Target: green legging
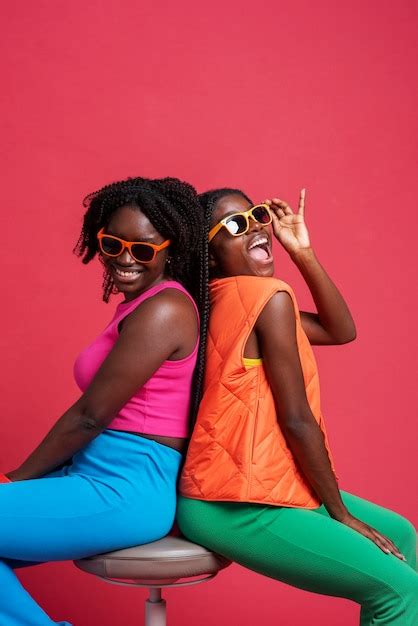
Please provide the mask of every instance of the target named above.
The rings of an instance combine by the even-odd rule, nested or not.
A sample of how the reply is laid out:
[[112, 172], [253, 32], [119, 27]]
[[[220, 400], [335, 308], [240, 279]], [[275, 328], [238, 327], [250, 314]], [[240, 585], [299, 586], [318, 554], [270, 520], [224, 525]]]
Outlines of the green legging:
[[416, 571], [416, 532], [411, 523], [400, 515], [345, 492], [340, 493], [350, 513], [375, 528], [394, 542], [407, 559], [406, 564], [391, 554], [384, 553], [369, 539], [330, 517], [324, 507], [312, 510], [227, 502], [209, 502], [180, 497], [178, 502], [177, 519], [182, 532], [188, 538], [250, 569], [299, 588], [318, 593], [351, 599], [361, 605], [360, 626], [418, 626], [418, 575]]

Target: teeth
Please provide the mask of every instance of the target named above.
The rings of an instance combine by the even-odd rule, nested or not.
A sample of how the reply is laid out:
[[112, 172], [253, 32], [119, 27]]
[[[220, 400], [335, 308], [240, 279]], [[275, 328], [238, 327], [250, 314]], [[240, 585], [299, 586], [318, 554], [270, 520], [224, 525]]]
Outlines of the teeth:
[[133, 278], [139, 275], [140, 272], [138, 271], [124, 271], [117, 269], [119, 268], [114, 268], [116, 274], [122, 277], [129, 277]]
[[268, 244], [268, 239], [266, 238], [261, 238], [263, 239], [259, 239], [251, 244], [248, 249], [250, 250], [251, 249], [255, 247], [260, 246], [266, 244]]

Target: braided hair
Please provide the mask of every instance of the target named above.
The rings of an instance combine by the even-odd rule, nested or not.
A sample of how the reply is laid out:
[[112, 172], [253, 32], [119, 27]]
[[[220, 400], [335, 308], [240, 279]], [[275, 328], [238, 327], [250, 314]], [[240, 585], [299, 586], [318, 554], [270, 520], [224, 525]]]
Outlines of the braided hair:
[[210, 223], [213, 212], [214, 211], [219, 200], [228, 195], [240, 195], [247, 201], [251, 204], [253, 204], [251, 200], [245, 193], [240, 190], [231, 188], [221, 188], [217, 189], [211, 190], [202, 193], [198, 195], [199, 202], [200, 202], [203, 208], [205, 218], [208, 228]]
[[[207, 191], [200, 194], [198, 196], [199, 201], [203, 209], [205, 222], [207, 230], [207, 234], [209, 233], [212, 216], [218, 202], [220, 200], [224, 197], [230, 195], [239, 195], [251, 204], [254, 204], [245, 193], [240, 190], [232, 188], [220, 188]], [[209, 278], [210, 276], [210, 271], [208, 268]]]
[[[88, 264], [99, 252], [97, 234], [101, 228], [106, 226], [114, 213], [120, 208], [127, 205], [139, 208], [164, 238], [171, 240], [169, 273], [172, 278], [182, 284], [196, 301], [200, 316], [200, 344], [193, 382], [191, 408], [191, 419], [194, 421], [202, 393], [209, 308], [208, 281], [208, 225], [204, 219], [202, 208], [197, 198], [196, 191], [191, 185], [176, 178], [150, 179], [137, 177], [112, 183], [86, 196], [82, 204], [86, 207], [81, 233], [73, 252], [82, 258], [83, 263]], [[111, 294], [117, 292], [110, 271], [105, 266], [103, 282], [103, 301], [108, 302]]]

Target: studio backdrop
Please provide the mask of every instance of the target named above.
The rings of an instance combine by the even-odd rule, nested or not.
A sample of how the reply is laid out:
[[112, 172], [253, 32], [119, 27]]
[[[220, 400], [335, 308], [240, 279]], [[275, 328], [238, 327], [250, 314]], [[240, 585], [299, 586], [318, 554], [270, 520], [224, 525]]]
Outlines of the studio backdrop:
[[[342, 488], [396, 510], [417, 523], [416, 473], [417, 409], [416, 329], [417, 167], [417, 3], [411, 0], [334, 3], [330, 0], [191, 2], [84, 0], [20, 0], [2, 5], [1, 188], [1, 318], [0, 471], [10, 471], [29, 453], [58, 417], [79, 395], [71, 374], [74, 357], [110, 320], [117, 296], [109, 306], [101, 302], [101, 272], [98, 262], [84, 267], [72, 253], [81, 225], [83, 196], [109, 182], [130, 176], [176, 176], [191, 182], [199, 191], [223, 185], [242, 188], [255, 201], [278, 195], [295, 207], [300, 189], [306, 187], [306, 218], [316, 253], [346, 297], [357, 323], [358, 339], [350, 345], [316, 348], [322, 386], [322, 403]], [[301, 625], [348, 626], [357, 622], [358, 608], [350, 602], [302, 592], [233, 565], [207, 585], [168, 592], [170, 625]], [[145, 591], [108, 586], [66, 564], [45, 565], [22, 572], [20, 578], [52, 616], [83, 626], [110, 626], [140, 623]], [[284, 251], [276, 249], [276, 275], [293, 285], [302, 309], [313, 306], [303, 284]]]

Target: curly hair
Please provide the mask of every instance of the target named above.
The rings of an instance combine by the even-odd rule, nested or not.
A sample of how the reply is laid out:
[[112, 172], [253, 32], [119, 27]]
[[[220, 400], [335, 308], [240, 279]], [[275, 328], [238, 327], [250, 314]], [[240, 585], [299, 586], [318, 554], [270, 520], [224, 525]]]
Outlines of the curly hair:
[[[189, 184], [174, 178], [150, 179], [136, 177], [112, 183], [86, 196], [83, 203], [86, 208], [81, 234], [74, 249], [75, 254], [81, 257], [83, 263], [88, 264], [99, 252], [97, 234], [101, 228], [107, 225], [116, 210], [127, 205], [139, 208], [163, 237], [171, 240], [169, 273], [172, 278], [182, 284], [196, 301], [200, 315], [200, 343], [197, 363], [194, 375], [191, 408], [191, 417], [194, 421], [202, 394], [209, 308], [208, 281], [208, 224], [204, 217], [195, 189]], [[116, 291], [110, 272], [105, 267], [103, 283], [103, 301], [108, 302], [110, 295]]]

